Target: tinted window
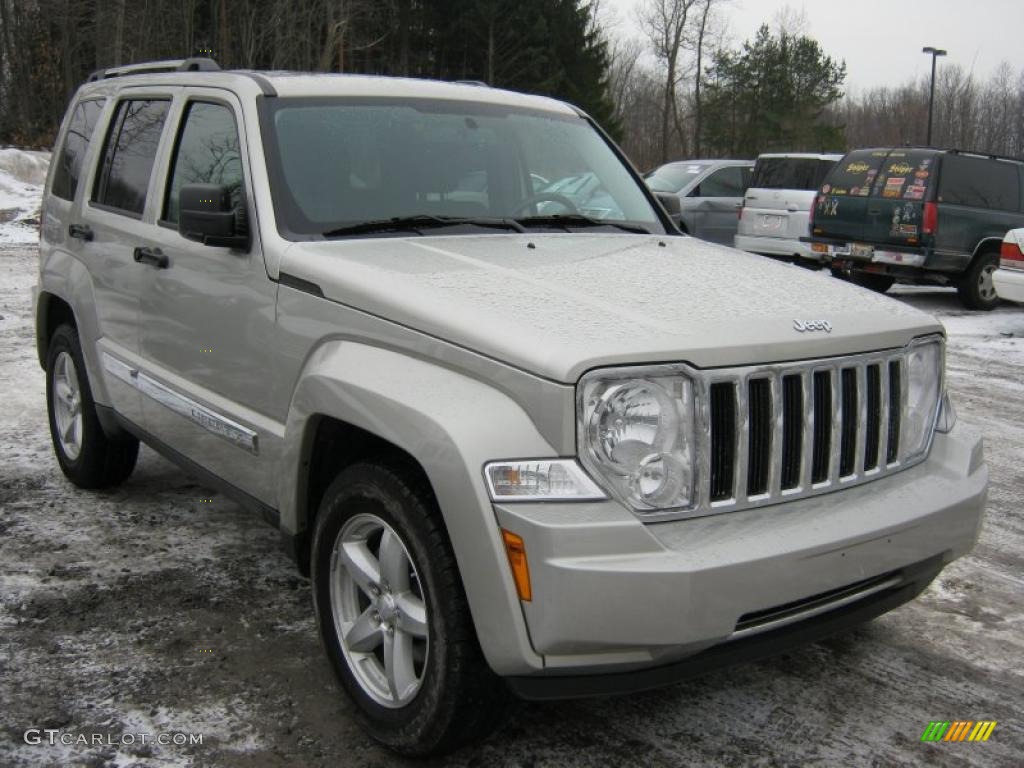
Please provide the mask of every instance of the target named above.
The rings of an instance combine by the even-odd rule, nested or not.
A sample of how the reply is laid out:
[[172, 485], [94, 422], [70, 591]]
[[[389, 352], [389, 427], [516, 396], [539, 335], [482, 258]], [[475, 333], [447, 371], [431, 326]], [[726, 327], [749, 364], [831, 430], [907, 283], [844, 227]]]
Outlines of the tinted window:
[[394, 98], [364, 103], [338, 98], [314, 99], [280, 98], [265, 101], [261, 115], [269, 164], [277, 180], [271, 187], [282, 232], [307, 236], [366, 221], [418, 215], [514, 218], [579, 212], [597, 219], [628, 222], [659, 232], [662, 226], [642, 189], [605, 141], [586, 121], [572, 115], [483, 104]]
[[214, 184], [229, 187], [233, 208], [240, 202], [243, 176], [239, 145], [239, 139], [232, 110], [225, 106], [194, 101], [188, 106], [173, 163], [163, 219], [176, 224], [178, 220], [179, 195], [182, 186], [190, 184]]
[[706, 166], [701, 164], [678, 163], [659, 167], [646, 177], [646, 183], [653, 191], [675, 193], [691, 183], [697, 176], [705, 170]]
[[745, 191], [743, 169], [739, 167], [727, 167], [714, 172], [699, 183], [699, 197], [742, 197]]
[[94, 201], [127, 212], [141, 215], [145, 206], [147, 190], [169, 104], [167, 100], [132, 100], [120, 102], [107, 139], [102, 160], [102, 171], [98, 177], [93, 197]]
[[895, 150], [890, 152], [880, 167], [871, 194], [876, 197], [923, 200], [934, 172], [935, 152], [909, 150]]
[[1020, 192], [1017, 165], [1007, 162], [948, 154], [943, 157], [940, 177], [939, 202], [1000, 210], [1019, 210]]
[[750, 186], [754, 188], [767, 189], [816, 190], [833, 165], [835, 161], [812, 158], [800, 158], [768, 157], [758, 159], [755, 164], [753, 176]]
[[849, 153], [834, 167], [821, 188], [822, 194], [850, 195], [867, 197], [870, 193], [883, 162], [888, 154], [888, 150], [860, 150]]
[[75, 109], [58, 158], [51, 193], [66, 200], [74, 200], [85, 157], [104, 102], [99, 100], [82, 101]]

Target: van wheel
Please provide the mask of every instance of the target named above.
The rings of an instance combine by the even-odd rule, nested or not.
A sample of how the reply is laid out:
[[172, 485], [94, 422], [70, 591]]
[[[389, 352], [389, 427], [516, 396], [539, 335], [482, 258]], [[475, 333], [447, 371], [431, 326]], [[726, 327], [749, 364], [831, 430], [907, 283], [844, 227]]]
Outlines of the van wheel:
[[895, 282], [894, 278], [888, 275], [860, 272], [855, 271], [850, 273], [850, 281], [859, 286], [881, 293], [887, 292]]
[[341, 685], [356, 706], [358, 718], [374, 739], [398, 752], [412, 756], [440, 755], [487, 735], [502, 720], [509, 697], [506, 687], [490, 670], [479, 647], [451, 547], [430, 489], [416, 473], [364, 462], [343, 470], [326, 491], [317, 517], [312, 552], [313, 600], [321, 639]]
[[47, 358], [47, 384], [46, 389], [49, 424], [54, 451], [61, 469], [71, 482], [80, 487], [94, 489], [115, 485], [126, 479], [135, 468], [139, 447], [139, 441], [130, 435], [112, 439], [105, 434], [99, 421], [88, 380], [77, 331], [71, 325], [61, 325], [54, 333], [50, 340]]
[[959, 298], [964, 306], [973, 310], [989, 311], [995, 308], [1000, 301], [995, 289], [992, 276], [999, 264], [999, 254], [990, 251], [982, 254], [973, 261], [971, 265], [961, 278], [957, 286]]

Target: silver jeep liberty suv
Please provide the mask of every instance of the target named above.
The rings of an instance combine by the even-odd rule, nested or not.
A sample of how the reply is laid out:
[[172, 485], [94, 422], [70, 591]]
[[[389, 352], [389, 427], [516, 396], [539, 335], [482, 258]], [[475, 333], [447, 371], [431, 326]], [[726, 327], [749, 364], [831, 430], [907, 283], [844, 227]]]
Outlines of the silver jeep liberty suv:
[[956, 419], [944, 387], [944, 329], [933, 319], [898, 302], [832, 279], [682, 236], [623, 155], [585, 113], [558, 101], [472, 85], [372, 77], [222, 71], [210, 60], [182, 60], [98, 72], [74, 94], [59, 134], [43, 206], [36, 319], [54, 449], [64, 474], [82, 488], [110, 487], [131, 475], [140, 440], [278, 526], [293, 557], [310, 574], [321, 641], [344, 689], [373, 737], [405, 754], [440, 754], [494, 727], [511, 692], [529, 700], [643, 690], [717, 666], [784, 650], [866, 621], [916, 596], [949, 562], [971, 550], [979, 530], [988, 481], [980, 440]]

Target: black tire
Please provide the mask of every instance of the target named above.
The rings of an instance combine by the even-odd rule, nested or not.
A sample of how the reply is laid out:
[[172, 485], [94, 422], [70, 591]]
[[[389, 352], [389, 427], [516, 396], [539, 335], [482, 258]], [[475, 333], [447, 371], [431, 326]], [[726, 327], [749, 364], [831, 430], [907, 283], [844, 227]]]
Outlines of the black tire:
[[[121, 483], [131, 474], [136, 464], [139, 447], [138, 440], [126, 434], [115, 438], [108, 437], [99, 422], [77, 331], [73, 326], [65, 324], [58, 327], [51, 337], [48, 348], [46, 374], [47, 378], [46, 394], [49, 425], [55, 455], [65, 476], [78, 487], [89, 489], [105, 488]], [[74, 368], [73, 375], [78, 384], [77, 401], [81, 419], [77, 454], [72, 456], [62, 443], [57, 423], [55, 374], [58, 361], [62, 355], [69, 356]]]
[[893, 286], [895, 279], [889, 275], [860, 272], [855, 271], [850, 273], [850, 281], [857, 285], [879, 293], [885, 293]]
[[[420, 757], [446, 754], [466, 743], [482, 739], [498, 725], [506, 713], [510, 697], [505, 684], [489, 669], [478, 643], [453, 553], [430, 488], [417, 472], [390, 466], [362, 463], [344, 469], [327, 489], [318, 512], [312, 548], [312, 571], [314, 607], [321, 640], [343, 689], [355, 704], [358, 718], [374, 740], [404, 755]], [[383, 521], [397, 534], [411, 562], [426, 610], [428, 630], [419, 688], [409, 702], [396, 708], [381, 705], [368, 693], [347, 662], [336, 627], [331, 591], [332, 565], [336, 542], [348, 522], [370, 516]]]
[[992, 283], [992, 273], [999, 265], [999, 254], [991, 251], [979, 255], [960, 279], [957, 286], [958, 294], [962, 304], [970, 310], [992, 311], [1001, 302]]

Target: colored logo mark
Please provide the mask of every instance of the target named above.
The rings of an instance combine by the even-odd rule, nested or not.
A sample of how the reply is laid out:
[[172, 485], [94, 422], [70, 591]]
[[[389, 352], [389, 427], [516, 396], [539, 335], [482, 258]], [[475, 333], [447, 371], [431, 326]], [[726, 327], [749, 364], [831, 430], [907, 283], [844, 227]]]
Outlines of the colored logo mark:
[[951, 741], [988, 741], [998, 721], [933, 721], [928, 724], [922, 735], [920, 740], [924, 742]]

